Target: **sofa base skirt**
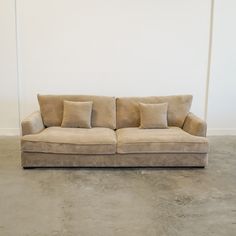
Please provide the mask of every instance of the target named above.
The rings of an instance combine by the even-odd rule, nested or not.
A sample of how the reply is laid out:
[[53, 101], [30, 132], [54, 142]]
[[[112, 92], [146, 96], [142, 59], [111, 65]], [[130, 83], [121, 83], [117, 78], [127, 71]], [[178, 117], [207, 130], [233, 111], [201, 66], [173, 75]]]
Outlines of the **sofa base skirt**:
[[161, 153], [124, 154], [91, 155], [62, 154], [46, 153], [22, 152], [21, 155], [21, 159], [22, 167], [26, 168], [37, 167], [205, 167], [208, 162], [208, 157], [207, 153]]

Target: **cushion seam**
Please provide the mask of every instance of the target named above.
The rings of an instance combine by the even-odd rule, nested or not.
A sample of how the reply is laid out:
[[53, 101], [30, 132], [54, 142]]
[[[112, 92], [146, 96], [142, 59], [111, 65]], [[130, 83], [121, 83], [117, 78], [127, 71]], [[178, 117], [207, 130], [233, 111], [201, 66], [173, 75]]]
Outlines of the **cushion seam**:
[[79, 145], [83, 146], [88, 145], [115, 145], [118, 143], [105, 143], [101, 144], [95, 143], [82, 144], [78, 143], [68, 143], [62, 142], [64, 143], [56, 142], [51, 142], [39, 141], [35, 141], [21, 140], [24, 142], [40, 143], [53, 144], [62, 144], [75, 145]]
[[117, 144], [129, 145], [142, 144], [142, 143], [145, 144], [149, 143], [150, 144], [166, 143], [171, 144], [179, 143], [192, 144], [208, 144], [208, 142], [179, 142], [181, 141], [177, 142], [167, 142], [169, 141], [163, 142], [140, 142], [136, 141], [138, 142], [130, 143], [117, 142]]

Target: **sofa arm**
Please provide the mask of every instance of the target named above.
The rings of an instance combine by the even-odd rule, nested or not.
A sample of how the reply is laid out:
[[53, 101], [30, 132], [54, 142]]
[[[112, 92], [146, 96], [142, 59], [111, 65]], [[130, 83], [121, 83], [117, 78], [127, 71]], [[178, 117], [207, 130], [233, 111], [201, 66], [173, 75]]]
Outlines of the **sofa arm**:
[[189, 113], [186, 118], [183, 126], [183, 130], [193, 135], [198, 136], [206, 137], [207, 127], [207, 126], [206, 122], [201, 119], [192, 113]]
[[38, 110], [30, 115], [21, 122], [22, 132], [23, 137], [25, 135], [38, 133], [44, 129], [45, 127], [42, 120], [41, 114]]

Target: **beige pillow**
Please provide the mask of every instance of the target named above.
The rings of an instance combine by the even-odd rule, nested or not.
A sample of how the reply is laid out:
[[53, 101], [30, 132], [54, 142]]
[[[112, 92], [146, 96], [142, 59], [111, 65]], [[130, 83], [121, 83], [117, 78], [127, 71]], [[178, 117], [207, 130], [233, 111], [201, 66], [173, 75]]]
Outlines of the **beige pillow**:
[[90, 102], [78, 102], [68, 101], [64, 101], [64, 105], [63, 118], [62, 122], [61, 127], [80, 128], [91, 128], [91, 122], [92, 106], [93, 102], [89, 101]]
[[149, 104], [139, 103], [140, 115], [140, 128], [148, 129], [155, 128], [168, 128], [167, 119], [167, 117], [168, 103], [153, 104]]

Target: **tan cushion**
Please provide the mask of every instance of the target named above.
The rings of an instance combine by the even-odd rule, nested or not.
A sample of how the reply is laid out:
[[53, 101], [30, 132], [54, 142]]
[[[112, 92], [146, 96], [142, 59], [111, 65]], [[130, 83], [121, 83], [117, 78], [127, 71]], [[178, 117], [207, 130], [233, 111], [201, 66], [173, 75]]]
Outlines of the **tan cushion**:
[[92, 127], [104, 127], [114, 129], [116, 128], [116, 106], [114, 97], [99, 96], [79, 95], [38, 95], [38, 99], [41, 113], [44, 124], [46, 127], [57, 126], [61, 126], [63, 115], [63, 104], [64, 100], [71, 101], [77, 101], [84, 102], [91, 101], [93, 102], [92, 115], [91, 123]]
[[40, 133], [31, 135], [26, 135], [22, 137], [22, 151], [28, 152], [51, 153], [78, 154], [111, 154], [116, 152], [116, 135], [114, 130], [107, 128], [90, 128], [92, 129], [74, 128], [51, 127], [47, 128]]
[[139, 103], [140, 115], [140, 128], [145, 128], [149, 129], [156, 128], [166, 128], [168, 127], [167, 120], [167, 115], [168, 103], [154, 104], [149, 104]]
[[129, 128], [123, 128], [117, 130], [117, 152], [120, 153], [207, 153], [208, 149], [208, 140], [204, 137], [199, 137], [191, 135], [184, 131], [180, 128], [176, 127], [170, 127], [166, 129], [151, 129]]
[[139, 103], [168, 103], [168, 126], [176, 126], [182, 128], [185, 119], [190, 109], [192, 101], [192, 95], [178, 95], [177, 96], [173, 96], [151, 97], [129, 97], [117, 98], [117, 128], [134, 127], [138, 127], [140, 124]]
[[63, 118], [61, 126], [63, 127], [74, 128], [91, 128], [91, 120], [92, 106], [92, 102], [80, 102], [64, 101], [64, 105]]

